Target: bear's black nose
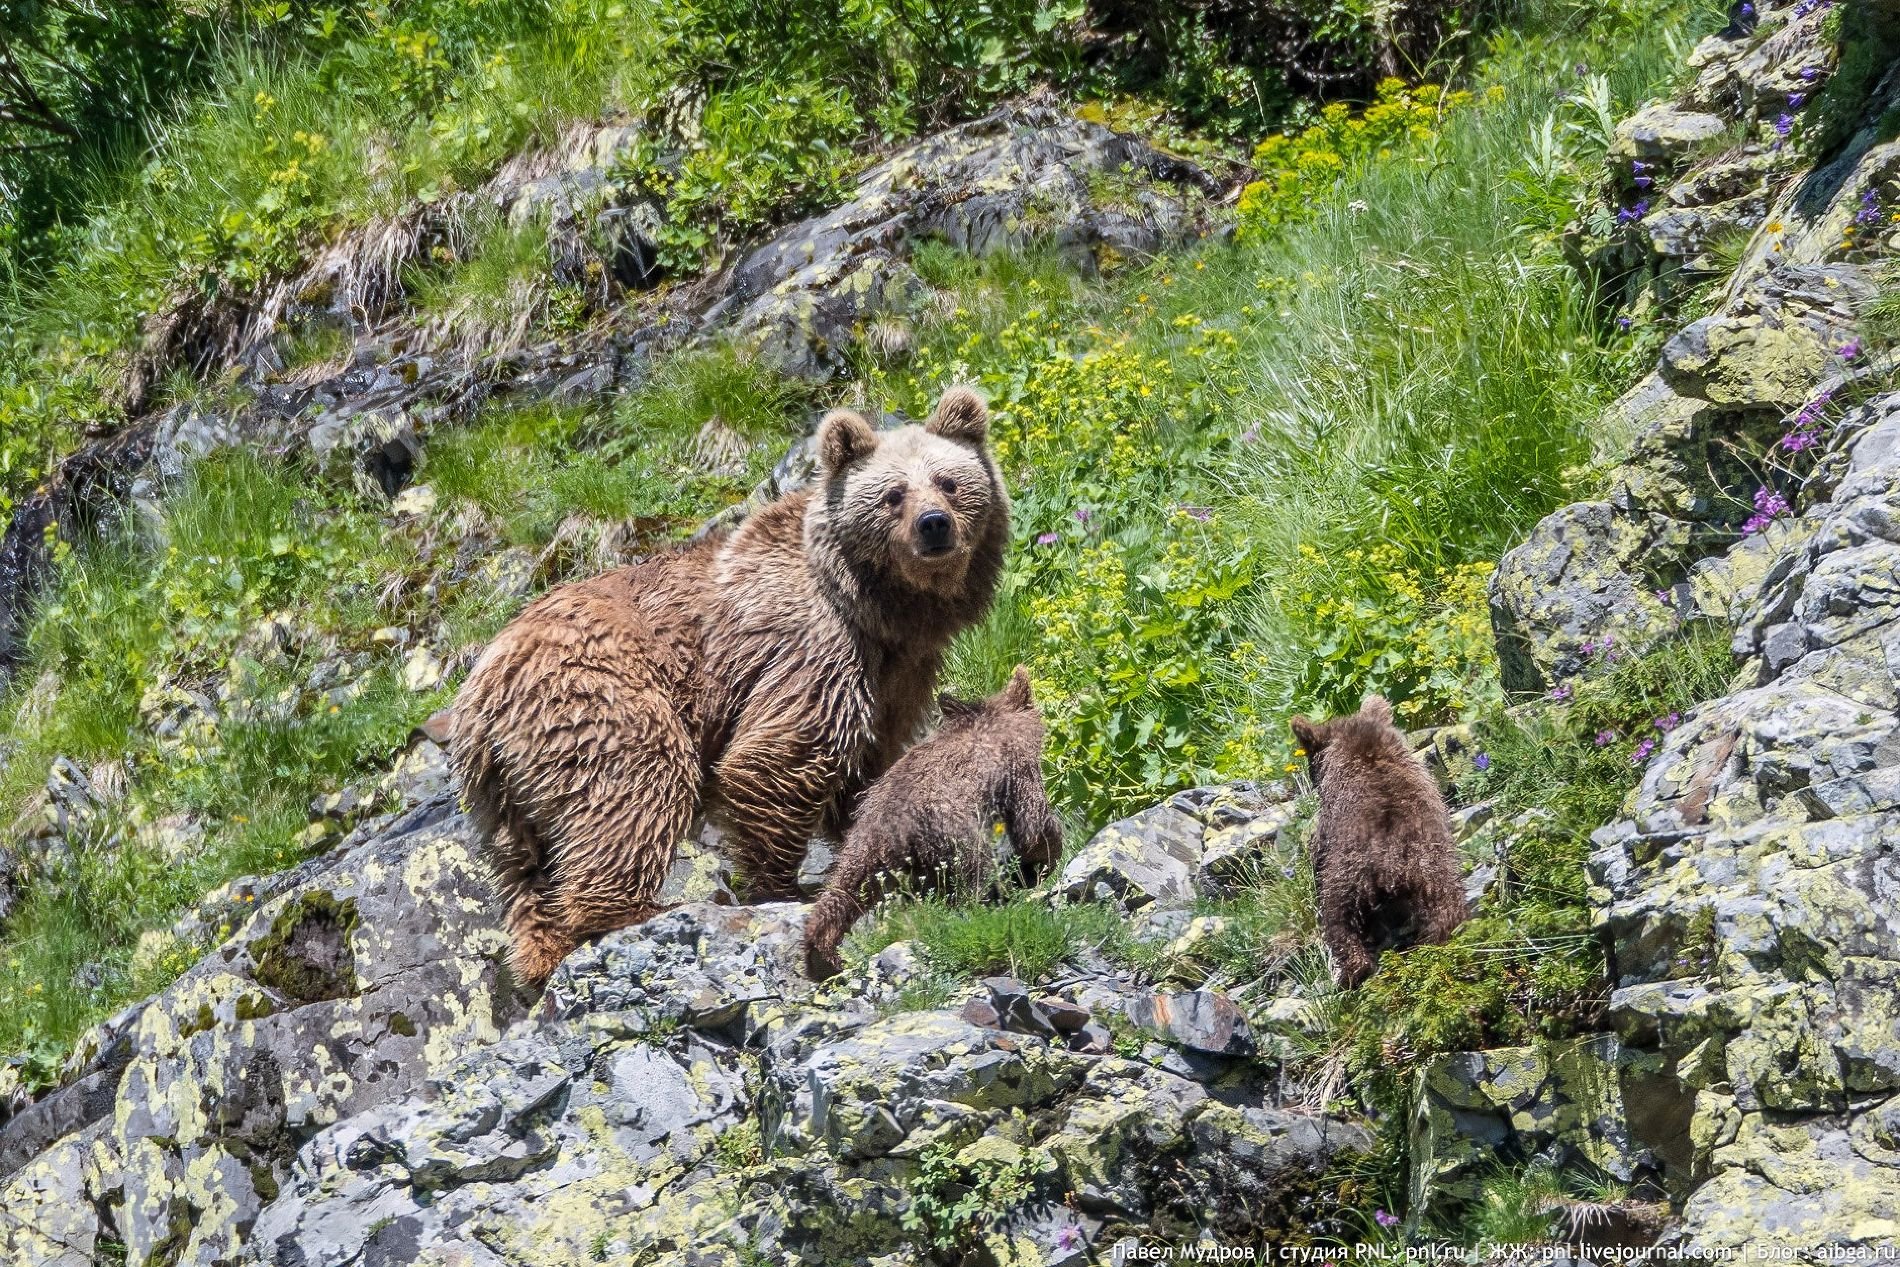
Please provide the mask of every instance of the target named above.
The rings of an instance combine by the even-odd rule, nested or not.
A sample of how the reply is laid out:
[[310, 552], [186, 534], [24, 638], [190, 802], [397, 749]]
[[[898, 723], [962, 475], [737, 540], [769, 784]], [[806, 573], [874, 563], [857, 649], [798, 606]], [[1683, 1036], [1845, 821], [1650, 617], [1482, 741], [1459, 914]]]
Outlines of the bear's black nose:
[[953, 543], [953, 519], [946, 511], [932, 509], [922, 513], [916, 521], [916, 529], [920, 545], [925, 552], [935, 553], [950, 549]]

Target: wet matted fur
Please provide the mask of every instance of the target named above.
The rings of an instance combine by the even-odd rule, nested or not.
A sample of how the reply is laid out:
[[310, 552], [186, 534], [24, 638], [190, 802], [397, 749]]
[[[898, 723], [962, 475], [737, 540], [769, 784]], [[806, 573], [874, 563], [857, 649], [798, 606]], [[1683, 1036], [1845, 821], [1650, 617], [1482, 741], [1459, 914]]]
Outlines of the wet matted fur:
[[1436, 781], [1411, 752], [1386, 700], [1368, 696], [1357, 714], [1314, 723], [1297, 716], [1290, 725], [1307, 754], [1321, 806], [1311, 842], [1323, 937], [1341, 985], [1354, 988], [1374, 972], [1380, 951], [1416, 943], [1442, 943], [1469, 914], [1449, 814]]

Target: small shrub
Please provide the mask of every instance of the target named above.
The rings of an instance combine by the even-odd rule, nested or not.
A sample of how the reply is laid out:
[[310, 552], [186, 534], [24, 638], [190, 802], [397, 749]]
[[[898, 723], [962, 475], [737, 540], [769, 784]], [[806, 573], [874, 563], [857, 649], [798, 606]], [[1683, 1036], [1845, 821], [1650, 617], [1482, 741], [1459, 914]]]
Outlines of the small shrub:
[[926, 1248], [941, 1252], [969, 1250], [980, 1244], [984, 1233], [1001, 1225], [1033, 1193], [1037, 1171], [1033, 1154], [1024, 1152], [1012, 1159], [939, 1144], [924, 1151], [906, 1187], [910, 1200], [901, 1217], [902, 1226]]
[[1474, 98], [1468, 90], [1446, 91], [1433, 83], [1410, 87], [1394, 77], [1380, 82], [1374, 102], [1356, 115], [1344, 102], [1332, 102], [1321, 111], [1319, 120], [1299, 133], [1270, 136], [1254, 148], [1253, 161], [1261, 176], [1243, 189], [1238, 206], [1238, 231], [1243, 240], [1257, 239], [1284, 225], [1311, 217], [1319, 204], [1318, 195], [1397, 149], [1433, 139], [1447, 113], [1470, 106]]
[[632, 182], [665, 199], [666, 213], [657, 240], [661, 265], [676, 274], [696, 271], [706, 257], [762, 227], [839, 201], [857, 161], [850, 147], [861, 126], [847, 91], [804, 80], [740, 85], [714, 95], [703, 108], [697, 132], [683, 154], [668, 154], [656, 143], [643, 144], [629, 163]]

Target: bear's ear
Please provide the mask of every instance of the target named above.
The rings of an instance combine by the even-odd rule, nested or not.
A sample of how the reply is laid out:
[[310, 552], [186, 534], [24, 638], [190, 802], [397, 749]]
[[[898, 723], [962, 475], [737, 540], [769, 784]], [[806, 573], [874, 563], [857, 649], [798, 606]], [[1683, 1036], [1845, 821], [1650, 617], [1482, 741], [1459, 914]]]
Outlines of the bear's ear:
[[1395, 721], [1392, 705], [1380, 695], [1369, 695], [1363, 699], [1360, 710], [1361, 716], [1387, 726], [1393, 725]]
[[1291, 721], [1291, 728], [1296, 739], [1302, 749], [1309, 755], [1319, 752], [1325, 746], [1326, 738], [1323, 726], [1316, 725], [1303, 716], [1296, 716]]
[[828, 475], [836, 474], [873, 451], [878, 445], [877, 435], [869, 423], [859, 414], [850, 410], [839, 409], [828, 412], [819, 425], [818, 442], [821, 470]]
[[980, 709], [980, 703], [963, 699], [944, 692], [938, 696], [938, 707], [945, 721], [971, 716]]
[[988, 407], [979, 394], [971, 388], [959, 386], [945, 392], [924, 424], [925, 429], [934, 435], [979, 446], [986, 441], [988, 429]]
[[1030, 678], [1026, 666], [1018, 665], [1015, 669], [1009, 682], [1000, 694], [1000, 699], [1004, 707], [1016, 711], [1028, 711], [1034, 707]]

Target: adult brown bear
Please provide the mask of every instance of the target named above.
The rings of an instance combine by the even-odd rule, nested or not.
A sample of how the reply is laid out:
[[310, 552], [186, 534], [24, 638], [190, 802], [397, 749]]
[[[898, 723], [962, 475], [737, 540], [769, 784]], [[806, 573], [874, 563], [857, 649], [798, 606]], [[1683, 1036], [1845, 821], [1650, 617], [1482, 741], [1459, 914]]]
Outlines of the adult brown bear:
[[651, 917], [677, 844], [700, 811], [724, 830], [751, 899], [790, 897], [806, 845], [815, 833], [843, 834], [859, 792], [888, 768], [921, 731], [947, 643], [988, 610], [1000, 572], [1009, 531], [1007, 494], [987, 447], [988, 410], [974, 391], [952, 388], [926, 421], [880, 435], [857, 413], [834, 410], [819, 425], [819, 479], [757, 512], [734, 532], [549, 592], [504, 629], [473, 668], [456, 704], [451, 754], [468, 806], [487, 842], [521, 980], [541, 983], [581, 939]]

